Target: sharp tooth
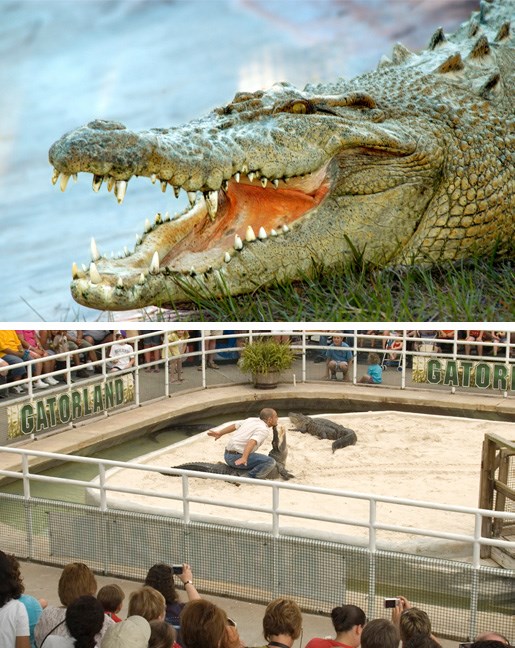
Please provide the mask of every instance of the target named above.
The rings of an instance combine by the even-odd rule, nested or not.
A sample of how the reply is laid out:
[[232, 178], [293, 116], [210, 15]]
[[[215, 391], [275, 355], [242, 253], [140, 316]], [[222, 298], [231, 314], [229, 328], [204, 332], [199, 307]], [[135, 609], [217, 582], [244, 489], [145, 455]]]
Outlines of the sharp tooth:
[[98, 192], [102, 184], [103, 180], [103, 176], [95, 175], [93, 175], [93, 179], [92, 184], [93, 191]]
[[66, 189], [70, 176], [67, 174], [62, 173], [60, 180], [60, 188], [63, 193]]
[[253, 182], [255, 175], [255, 173], [254, 172], [250, 172], [249, 174], [248, 172], [248, 178], [251, 183]]
[[248, 165], [245, 163], [244, 163], [241, 168], [241, 173], [243, 173], [244, 174], [248, 172]]
[[267, 234], [265, 229], [263, 228], [265, 227], [260, 227], [258, 234], [258, 238], [261, 240], [263, 240], [267, 238]]
[[231, 256], [229, 252], [226, 252], [224, 258], [225, 263], [229, 263], [231, 259]]
[[107, 189], [110, 193], [115, 185], [115, 180], [112, 176], [108, 176], [107, 183]]
[[165, 193], [167, 188], [168, 184], [166, 180], [161, 180], [161, 189], [163, 193]]
[[283, 177], [282, 180], [285, 183], [283, 184], [288, 184], [289, 180], [289, 178], [285, 177]]
[[152, 227], [151, 223], [150, 223], [149, 219], [146, 219], [145, 221], [144, 228], [144, 232], [146, 233], [150, 231], [151, 231]]
[[270, 232], [270, 235], [275, 237], [275, 236], [279, 235], [278, 234], [276, 230], [272, 228]]
[[142, 272], [139, 277], [138, 283], [140, 284], [144, 284], [145, 282], [145, 276], [143, 272]]
[[72, 264], [72, 279], [77, 279], [79, 275], [79, 273], [77, 265], [74, 261]]
[[194, 267], [195, 266], [191, 266], [190, 271], [191, 276], [196, 275], [196, 271]]
[[285, 233], [289, 231], [289, 228], [286, 224], [282, 226], [282, 232]]
[[272, 183], [275, 189], [279, 188], [278, 187], [279, 181], [278, 179], [274, 179], [273, 181], [272, 179]]
[[123, 252], [126, 257], [130, 255], [130, 253], [127, 246], [125, 246], [124, 245]]
[[249, 225], [247, 228], [245, 238], [247, 242], [251, 242], [256, 240], [256, 237], [252, 227]]
[[235, 181], [238, 183], [240, 182], [240, 172], [237, 172], [234, 176]]
[[227, 180], [223, 180], [222, 183], [222, 188], [226, 193], [227, 191], [229, 186], [229, 182]]
[[136, 234], [136, 245], [140, 245], [142, 242], [142, 236], [140, 234]]
[[241, 238], [236, 233], [234, 241], [234, 246], [235, 250], [240, 250], [243, 248], [243, 244]]
[[196, 200], [196, 192], [187, 192], [187, 196], [190, 204], [192, 206], [195, 204]]
[[152, 260], [150, 266], [150, 273], [155, 274], [159, 273], [159, 255], [157, 251], [158, 250], [156, 250], [153, 255]]
[[117, 284], [117, 288], [123, 288], [124, 286], [123, 281], [121, 277], [118, 277]]
[[122, 204], [124, 199], [127, 187], [127, 182], [123, 180], [122, 180], [115, 182], [115, 195], [117, 199], [118, 204]]
[[174, 194], [176, 199], [179, 198], [180, 192], [180, 187], [176, 186], [173, 186], [173, 188]]
[[102, 280], [100, 275], [94, 262], [91, 262], [89, 270], [91, 283], [95, 284], [99, 284]]
[[153, 185], [154, 183], [155, 185], [155, 183], [157, 179], [157, 175], [154, 173], [152, 173], [150, 177], [150, 179]]
[[165, 212], [164, 221], [166, 222], [170, 221], [170, 216], [168, 211]]
[[60, 173], [54, 167], [51, 181], [54, 186], [57, 182], [59, 178]]
[[86, 273], [87, 273], [88, 269], [85, 264], [81, 264], [83, 272]]
[[205, 198], [208, 212], [212, 221], [216, 218], [217, 209], [218, 205], [218, 191], [211, 191], [205, 194]]
[[161, 224], [162, 222], [162, 220], [161, 213], [158, 212], [155, 217], [155, 223], [157, 224]]
[[101, 255], [99, 253], [96, 242], [94, 238], [91, 238], [90, 249], [92, 261], [95, 262], [99, 259]]
[[73, 181], [76, 183], [78, 181], [78, 177], [77, 173], [73, 173], [75, 174], [72, 174]]
[[267, 184], [267, 180], [268, 181], [266, 177], [262, 177], [261, 180], [261, 184], [263, 188], [265, 188]]
[[172, 218], [171, 216], [171, 220], [175, 220], [179, 218], [180, 214], [176, 212], [173, 216]]

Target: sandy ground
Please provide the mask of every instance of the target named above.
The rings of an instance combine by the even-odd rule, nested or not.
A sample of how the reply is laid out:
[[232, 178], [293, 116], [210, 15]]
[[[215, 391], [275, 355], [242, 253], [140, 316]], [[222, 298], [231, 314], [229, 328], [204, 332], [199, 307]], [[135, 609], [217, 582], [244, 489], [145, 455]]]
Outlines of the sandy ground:
[[[357, 445], [332, 452], [331, 443], [293, 430], [288, 417], [279, 420], [287, 428], [289, 453], [286, 466], [296, 477], [283, 485], [303, 485], [475, 508], [478, 503], [482, 441], [487, 431], [512, 439], [515, 435], [515, 425], [510, 423], [393, 412], [370, 413], [328, 414], [324, 416], [355, 430], [358, 440]], [[346, 523], [342, 525], [327, 521], [302, 519], [280, 515], [281, 529], [291, 528], [310, 536], [350, 540], [354, 543], [366, 543], [368, 530], [349, 523], [353, 521], [367, 522], [369, 512], [368, 500], [291, 490], [281, 489], [279, 505], [282, 512], [332, 518]], [[214, 499], [239, 506], [250, 503], [259, 507], [272, 507], [272, 489], [255, 482], [235, 485], [224, 480], [194, 478], [189, 480], [189, 497], [206, 499], [206, 503], [191, 503], [191, 517], [212, 517], [225, 522], [271, 526], [271, 516], [267, 513], [225, 508], [211, 504]], [[377, 506], [377, 522], [472, 535], [474, 526], [473, 515], [380, 502]], [[218, 441], [203, 434], [134, 461], [168, 467], [191, 461], [222, 461], [226, 437]], [[401, 534], [386, 530], [377, 532], [378, 546], [434, 555], [466, 555], [471, 549], [458, 542], [427, 539], [413, 533]], [[109, 479], [109, 484], [140, 488], [144, 491], [181, 497], [181, 479], [157, 473], [116, 469]], [[182, 501], [144, 495], [114, 495], [108, 499], [110, 506], [181, 515]], [[267, 441], [259, 451], [268, 452], [271, 446]]]

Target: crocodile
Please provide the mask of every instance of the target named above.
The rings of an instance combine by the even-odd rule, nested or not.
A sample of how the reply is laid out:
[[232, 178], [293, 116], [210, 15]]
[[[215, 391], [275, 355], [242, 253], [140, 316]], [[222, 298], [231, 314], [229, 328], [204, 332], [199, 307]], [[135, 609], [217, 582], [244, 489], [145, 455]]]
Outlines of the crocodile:
[[[273, 430], [272, 448], [268, 455], [275, 459], [276, 465], [266, 477], [267, 480], [276, 480], [280, 478], [287, 481], [295, 476], [287, 470], [285, 466], [288, 452], [286, 431], [283, 425], [279, 428], [274, 425]], [[176, 469], [198, 471], [208, 473], [244, 477], [248, 476], [248, 471], [235, 468], [230, 466], [223, 462], [212, 463], [206, 462], [190, 462], [170, 467]]]
[[82, 172], [93, 173], [93, 190], [98, 191], [103, 183], [121, 204], [133, 177], [144, 176], [165, 190], [186, 191], [191, 205], [179, 215], [159, 214], [147, 219], [133, 251], [126, 248], [119, 257], [105, 258], [92, 238], [90, 266], [73, 264], [71, 292], [77, 302], [98, 309], [119, 310], [192, 301], [191, 294], [227, 295], [253, 292], [263, 286], [309, 278], [318, 272], [333, 273], [357, 252], [374, 266], [397, 267], [412, 264], [428, 267], [481, 254], [508, 253], [514, 230], [513, 172], [515, 59], [510, 22], [515, 11], [515, 0], [481, 0], [480, 8], [451, 35], [437, 28], [425, 49], [416, 54], [397, 42], [390, 58], [383, 57], [376, 69], [348, 80], [306, 85], [303, 91], [284, 81], [265, 91], [239, 92], [231, 102], [186, 125], [133, 132], [120, 122], [97, 119], [60, 137], [50, 148], [49, 161], [54, 168], [52, 181], [64, 191], [70, 178]]
[[325, 418], [314, 418], [298, 413], [290, 412], [288, 416], [295, 427], [294, 429], [301, 432], [310, 434], [320, 439], [325, 439], [332, 440], [332, 451], [333, 453], [338, 449], [357, 444], [357, 436], [354, 431]]

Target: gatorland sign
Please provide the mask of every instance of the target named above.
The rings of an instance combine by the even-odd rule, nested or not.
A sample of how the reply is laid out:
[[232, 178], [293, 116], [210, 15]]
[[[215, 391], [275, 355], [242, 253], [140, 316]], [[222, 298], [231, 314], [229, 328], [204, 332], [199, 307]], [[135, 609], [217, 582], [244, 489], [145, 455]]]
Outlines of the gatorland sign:
[[480, 389], [493, 389], [503, 391], [512, 391], [515, 384], [515, 364], [478, 361], [459, 360], [439, 358], [414, 357], [412, 376], [414, 382], [461, 387], [476, 387]]
[[97, 415], [109, 410], [134, 401], [134, 382], [131, 373], [99, 384], [80, 387], [75, 387], [70, 390], [60, 394], [55, 394], [32, 400], [22, 404], [12, 406], [8, 408], [8, 438], [12, 439], [24, 435], [43, 433], [91, 415]]

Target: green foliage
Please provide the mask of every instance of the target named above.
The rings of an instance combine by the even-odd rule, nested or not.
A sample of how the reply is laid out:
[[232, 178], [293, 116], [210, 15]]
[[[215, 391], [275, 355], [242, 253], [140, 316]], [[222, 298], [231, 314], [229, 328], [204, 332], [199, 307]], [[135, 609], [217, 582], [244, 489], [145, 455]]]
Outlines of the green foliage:
[[289, 345], [278, 343], [269, 339], [258, 339], [246, 345], [242, 351], [241, 358], [239, 365], [242, 371], [246, 373], [257, 374], [272, 372], [279, 372], [284, 371], [290, 368], [294, 362], [295, 356]]

